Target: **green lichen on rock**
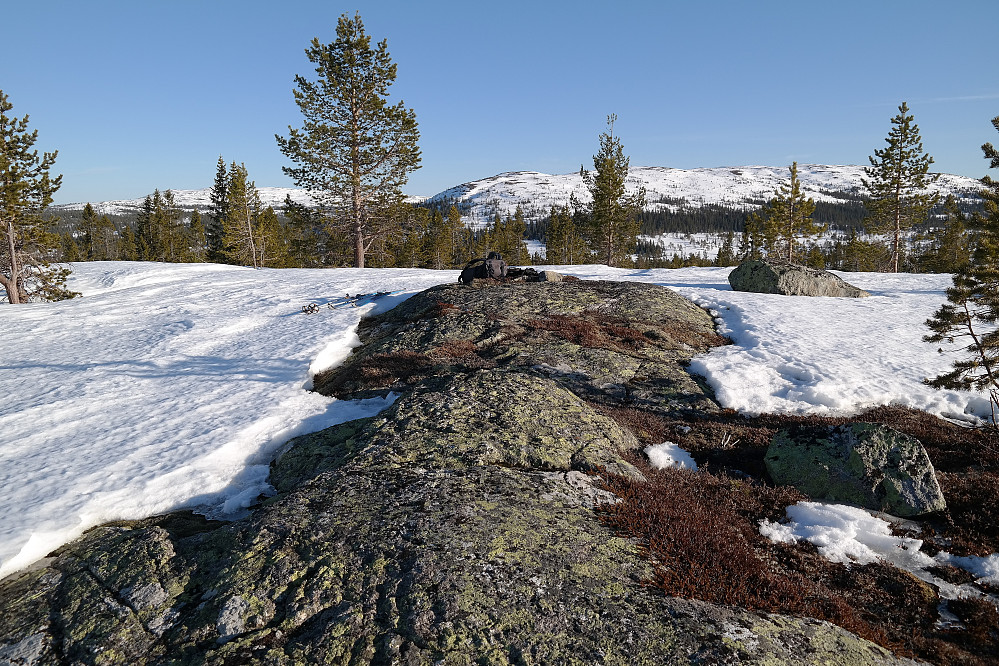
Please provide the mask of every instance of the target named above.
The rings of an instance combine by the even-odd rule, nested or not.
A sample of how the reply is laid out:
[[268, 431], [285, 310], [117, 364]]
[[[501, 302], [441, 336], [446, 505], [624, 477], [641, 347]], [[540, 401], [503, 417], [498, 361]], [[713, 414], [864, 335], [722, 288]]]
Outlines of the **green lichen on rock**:
[[[639, 477], [623, 455], [639, 447], [633, 435], [605, 417], [570, 387], [603, 396], [603, 401], [660, 400], [668, 411], [711, 400], [690, 386], [669, 387], [669, 378], [710, 333], [710, 317], [664, 289], [596, 283], [591, 288], [555, 283], [481, 289], [446, 287], [431, 290], [362, 327], [368, 342], [345, 366], [360, 374], [369, 362], [406, 349], [431, 361], [395, 383], [403, 392], [379, 417], [347, 423], [292, 440], [271, 466], [276, 494], [238, 521], [222, 524], [176, 516], [103, 526], [61, 550], [39, 568], [0, 582], [0, 658], [27, 664], [478, 664], [897, 663], [884, 651], [828, 624], [663, 597], [646, 584], [653, 572], [634, 542], [616, 535], [595, 516], [594, 505], [613, 500], [592, 473], [604, 469]], [[631, 397], [603, 386], [623, 357], [632, 358]], [[523, 311], [513, 319], [471, 312], [481, 299], [500, 312]], [[541, 358], [571, 366], [566, 372], [539, 368]], [[451, 355], [432, 354], [450, 339], [459, 341]], [[567, 312], [584, 323], [564, 327]], [[643, 398], [633, 396], [641, 382], [649, 389]]]
[[813, 498], [841, 502], [904, 517], [911, 517], [945, 509], [946, 505], [931, 462], [921, 443], [916, 439], [883, 425], [867, 423], [853, 423], [841, 426], [799, 427], [779, 432], [773, 439], [765, 457], [768, 472], [777, 483], [796, 487]]
[[725, 342], [714, 331], [712, 318], [701, 309], [668, 289], [646, 283], [601, 282], [519, 283], [477, 288], [445, 284], [425, 291], [387, 313], [363, 321], [358, 333], [364, 343], [342, 365], [314, 377], [317, 392], [344, 398], [361, 398], [402, 390], [427, 377], [499, 368], [521, 371], [529, 370], [549, 377], [590, 402], [631, 405], [666, 413], [678, 410], [712, 412], [717, 406], [683, 367], [693, 355]]

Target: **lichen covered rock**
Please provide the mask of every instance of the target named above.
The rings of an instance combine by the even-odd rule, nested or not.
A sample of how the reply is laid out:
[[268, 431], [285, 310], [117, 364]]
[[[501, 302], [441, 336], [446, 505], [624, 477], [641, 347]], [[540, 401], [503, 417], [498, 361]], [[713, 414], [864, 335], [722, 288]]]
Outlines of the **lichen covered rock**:
[[855, 297], [868, 297], [869, 293], [852, 285], [830, 272], [812, 268], [776, 259], [756, 259], [744, 261], [729, 274], [729, 283], [735, 291], [801, 296]]
[[902, 517], [910, 517], [945, 509], [946, 505], [932, 465], [921, 443], [914, 438], [879, 424], [854, 423], [841, 426], [801, 427], [779, 432], [772, 441], [765, 458], [768, 472], [775, 483], [794, 486], [813, 498], [839, 502], [879, 511]]
[[[633, 435], [610, 420], [572, 388], [614, 405], [629, 400], [660, 401], [665, 411], [712, 403], [689, 377], [681, 381], [683, 361], [713, 338], [707, 315], [663, 289], [631, 289], [606, 283], [562, 291], [569, 283], [495, 287], [495, 295], [471, 288], [438, 287], [363, 325], [367, 345], [326, 379], [346, 395], [398, 389], [399, 398], [382, 414], [294, 439], [274, 461], [271, 478], [277, 492], [239, 521], [222, 524], [182, 513], [96, 528], [40, 566], [0, 582], [0, 658], [16, 664], [630, 664], [745, 663], [861, 664], [898, 663], [885, 651], [825, 622], [767, 615], [662, 596], [644, 583], [653, 575], [637, 544], [613, 533], [596, 516], [595, 507], [615, 499], [599, 485], [602, 469], [638, 476], [625, 454], [639, 447]], [[384, 359], [404, 351], [426, 357], [403, 373]], [[616, 366], [634, 373], [614, 384]], [[475, 301], [494, 304], [494, 316], [480, 310]], [[433, 353], [452, 342], [455, 354]]]

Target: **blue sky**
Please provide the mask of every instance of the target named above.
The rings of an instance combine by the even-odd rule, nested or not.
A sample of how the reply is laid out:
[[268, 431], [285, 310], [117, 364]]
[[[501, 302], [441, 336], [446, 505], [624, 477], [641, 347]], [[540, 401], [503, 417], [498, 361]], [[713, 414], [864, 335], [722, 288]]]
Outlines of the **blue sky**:
[[374, 40], [386, 39], [399, 73], [392, 95], [417, 112], [424, 166], [411, 176], [406, 193], [429, 195], [466, 181], [520, 169], [564, 174], [590, 164], [608, 113], [618, 114], [616, 129], [633, 166], [702, 167], [791, 163], [862, 164], [883, 144], [900, 101], [907, 100], [938, 171], [980, 177], [988, 170], [979, 145], [999, 140], [989, 121], [999, 114], [999, 81], [994, 54], [999, 5], [995, 0], [737, 1], [520, 1], [479, 2], [202, 0], [50, 0], [4, 7], [3, 64], [0, 81], [18, 116], [29, 114], [42, 150], [60, 150], [55, 171], [65, 175], [56, 203], [136, 198], [157, 189], [193, 189], [211, 186], [218, 157], [244, 163], [258, 186], [293, 186], [280, 167], [288, 164], [273, 139], [302, 118], [292, 99], [293, 76], [314, 72], [303, 52], [313, 37], [333, 42], [338, 15], [358, 12]]

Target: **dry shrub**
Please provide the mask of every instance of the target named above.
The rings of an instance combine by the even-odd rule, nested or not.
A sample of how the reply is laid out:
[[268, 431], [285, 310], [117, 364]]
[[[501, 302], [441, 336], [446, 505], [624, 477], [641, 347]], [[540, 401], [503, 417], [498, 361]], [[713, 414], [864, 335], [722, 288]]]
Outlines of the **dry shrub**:
[[712, 331], [706, 331], [682, 325], [677, 322], [669, 321], [660, 325], [660, 329], [673, 341], [699, 349], [704, 349], [732, 344], [732, 340], [725, 336], [720, 335]]
[[427, 355], [409, 351], [401, 351], [392, 353], [373, 354], [357, 366], [336, 369], [316, 375], [314, 381], [315, 387], [321, 387], [323, 392], [336, 398], [344, 398], [357, 391], [387, 389], [397, 382], [408, 380], [422, 373], [433, 363]]
[[606, 340], [598, 325], [590, 320], [563, 315], [552, 315], [545, 319], [536, 319], [527, 321], [526, 325], [533, 329], [549, 331], [559, 338], [576, 345], [594, 348], [603, 346]]
[[948, 549], [955, 554], [985, 556], [999, 551], [999, 472], [977, 470], [970, 473], [938, 473], [937, 477], [943, 491], [947, 505], [946, 515], [949, 521], [941, 536], [949, 541]]
[[476, 354], [476, 349], [475, 344], [470, 340], [449, 340], [429, 352], [429, 356], [433, 358], [446, 359], [453, 359], [466, 357]]
[[624, 501], [603, 508], [602, 515], [606, 523], [619, 532], [638, 537], [657, 565], [654, 584], [669, 595], [771, 611], [803, 607], [807, 594], [807, 587], [793, 577], [774, 574], [772, 567], [758, 556], [751, 544], [756, 540], [755, 527], [735, 510], [728, 488], [733, 482], [707, 473], [694, 473], [677, 468], [646, 472], [651, 476], [648, 484], [614, 476], [607, 483], [608, 489], [620, 496]]
[[[622, 498], [621, 503], [601, 508], [601, 518], [621, 534], [637, 539], [654, 567], [655, 575], [648, 583], [668, 594], [765, 611], [807, 616], [830, 621], [897, 653], [941, 664], [999, 664], [999, 612], [988, 602], [962, 600], [953, 610], [967, 628], [946, 630], [936, 627], [938, 598], [935, 589], [906, 572], [886, 564], [847, 567], [826, 561], [811, 544], [773, 544], [758, 533], [760, 519], [783, 520], [786, 507], [807, 497], [792, 488], [726, 478], [726, 470], [748, 471], [758, 479], [766, 479], [763, 458], [770, 440], [777, 430], [796, 425], [836, 425], [857, 421], [883, 423], [922, 440], [933, 462], [959, 468], [963, 461], [978, 460], [976, 467], [938, 475], [950, 509], [947, 524], [937, 526], [951, 553], [984, 555], [999, 550], [999, 471], [990, 463], [991, 432], [960, 427], [914, 410], [895, 407], [880, 407], [854, 418], [834, 418], [768, 415], [748, 419], [730, 411], [687, 417], [654, 415], [639, 409], [602, 407], [598, 409], [635, 433], [644, 444], [672, 440], [692, 453], [703, 471], [651, 470], [642, 458], [633, 459], [649, 480], [645, 483], [606, 475], [607, 487]], [[967, 576], [956, 570], [943, 577], [966, 583]], [[934, 538], [934, 530], [927, 526], [923, 538]], [[705, 462], [715, 473], [705, 472]]]
[[451, 303], [438, 300], [435, 299], [428, 316], [432, 318], [437, 318], [461, 312], [461, 308]]

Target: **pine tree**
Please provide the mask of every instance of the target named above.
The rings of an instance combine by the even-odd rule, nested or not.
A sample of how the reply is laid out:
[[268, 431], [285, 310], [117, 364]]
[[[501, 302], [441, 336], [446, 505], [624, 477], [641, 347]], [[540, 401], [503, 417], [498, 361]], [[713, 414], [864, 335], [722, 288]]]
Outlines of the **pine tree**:
[[724, 267], [735, 265], [737, 263], [735, 255], [734, 242], [734, 231], [729, 231], [725, 237], [723, 242], [719, 249], [715, 262], [715, 266]]
[[451, 262], [451, 267], [461, 267], [474, 255], [474, 244], [471, 230], [466, 226], [456, 205], [451, 205], [448, 211], [447, 220], [447, 228], [452, 238], [453, 252]]
[[893, 127], [886, 138], [887, 148], [875, 151], [875, 157], [868, 157], [872, 166], [864, 168], [866, 176], [862, 181], [871, 196], [866, 205], [869, 211], [868, 233], [889, 234], [891, 246], [891, 267], [893, 272], [898, 272], [900, 259], [904, 251], [903, 231], [926, 220], [930, 210], [937, 200], [938, 194], [928, 192], [928, 188], [939, 176], [927, 173], [933, 161], [932, 157], [924, 151], [918, 127], [914, 122], [907, 105], [904, 101], [899, 107], [899, 114], [891, 119]]
[[920, 260], [921, 265], [930, 272], [945, 273], [953, 273], [961, 269], [968, 263], [972, 251], [971, 240], [968, 234], [965, 218], [954, 195], [948, 195], [944, 205], [944, 219], [942, 225], [932, 230], [929, 237], [930, 246]]
[[374, 50], [358, 13], [351, 20], [345, 13], [338, 21], [336, 41], [325, 45], [314, 39], [306, 52], [310, 61], [316, 64], [316, 82], [297, 75], [294, 97], [304, 117], [303, 129], [290, 128], [288, 137], [276, 136], [279, 148], [296, 166], [283, 168], [296, 184], [309, 191], [333, 224], [332, 233], [349, 236], [353, 244], [355, 266], [364, 268], [366, 253], [374, 241], [389, 231], [395, 206], [403, 197], [401, 189], [409, 174], [420, 165], [419, 136], [415, 115], [402, 101], [391, 107], [387, 102], [388, 89], [396, 78], [396, 66], [391, 60], [384, 39]]
[[277, 215], [273, 208], [269, 206], [258, 215], [255, 233], [257, 240], [257, 249], [260, 266], [276, 268], [288, 267], [290, 263], [290, 252], [286, 238]]
[[217, 171], [211, 194], [211, 209], [208, 216], [209, 220], [205, 228], [205, 242], [206, 248], [205, 253], [208, 261], [217, 262], [224, 261], [223, 251], [222, 230], [224, 221], [228, 218], [228, 199], [227, 186], [229, 177], [224, 159], [220, 154], [217, 165]]
[[550, 212], [546, 238], [546, 262], [551, 264], [570, 265], [588, 263], [591, 255], [584, 239], [577, 229], [575, 220], [569, 206], [552, 207]]
[[19, 119], [7, 115], [13, 107], [4, 91], [0, 90], [0, 284], [5, 288], [7, 303], [18, 304], [33, 300], [60, 300], [78, 295], [65, 288], [70, 269], [53, 265], [48, 258], [60, 249], [60, 238], [52, 229], [55, 221], [43, 217], [44, 210], [52, 201], [53, 194], [60, 188], [62, 176], [51, 177], [50, 172], [58, 152], [38, 154], [32, 147], [36, 143], [38, 131], [28, 131], [28, 116]]
[[[984, 211], [970, 221], [976, 232], [974, 250], [970, 262], [956, 272], [952, 279], [952, 286], [947, 291], [948, 301], [925, 324], [934, 332], [923, 339], [928, 342], [955, 342], [959, 339], [967, 343], [961, 350], [966, 356], [954, 362], [952, 371], [925, 381], [934, 388], [986, 390], [990, 395], [993, 425], [999, 425], [999, 333], [995, 325], [999, 320], [999, 182], [986, 176], [982, 179]], [[990, 160], [990, 168], [999, 168], [999, 152], [989, 142], [981, 146], [986, 159]], [[999, 115], [991, 121], [993, 125], [999, 131]]]
[[258, 224], [262, 206], [255, 184], [248, 179], [248, 173], [244, 165], [233, 162], [229, 168], [227, 186], [227, 215], [222, 226], [222, 251], [225, 258], [232, 263], [256, 268], [260, 267]]
[[819, 235], [825, 231], [826, 226], [811, 220], [816, 206], [813, 199], [805, 197], [801, 190], [796, 161], [790, 166], [790, 181], [778, 187], [773, 197], [758, 215], [768, 249], [790, 263], [794, 260], [794, 248], [798, 238]]
[[608, 266], [614, 266], [628, 258], [636, 243], [639, 227], [637, 215], [645, 204], [644, 188], [631, 195], [626, 194], [625, 183], [628, 174], [629, 160], [624, 154], [621, 142], [613, 133], [613, 126], [617, 119], [616, 115], [612, 114], [607, 117], [608, 130], [599, 137], [599, 152], [593, 156], [594, 172], [581, 172], [592, 197], [587, 235], [591, 247]]

